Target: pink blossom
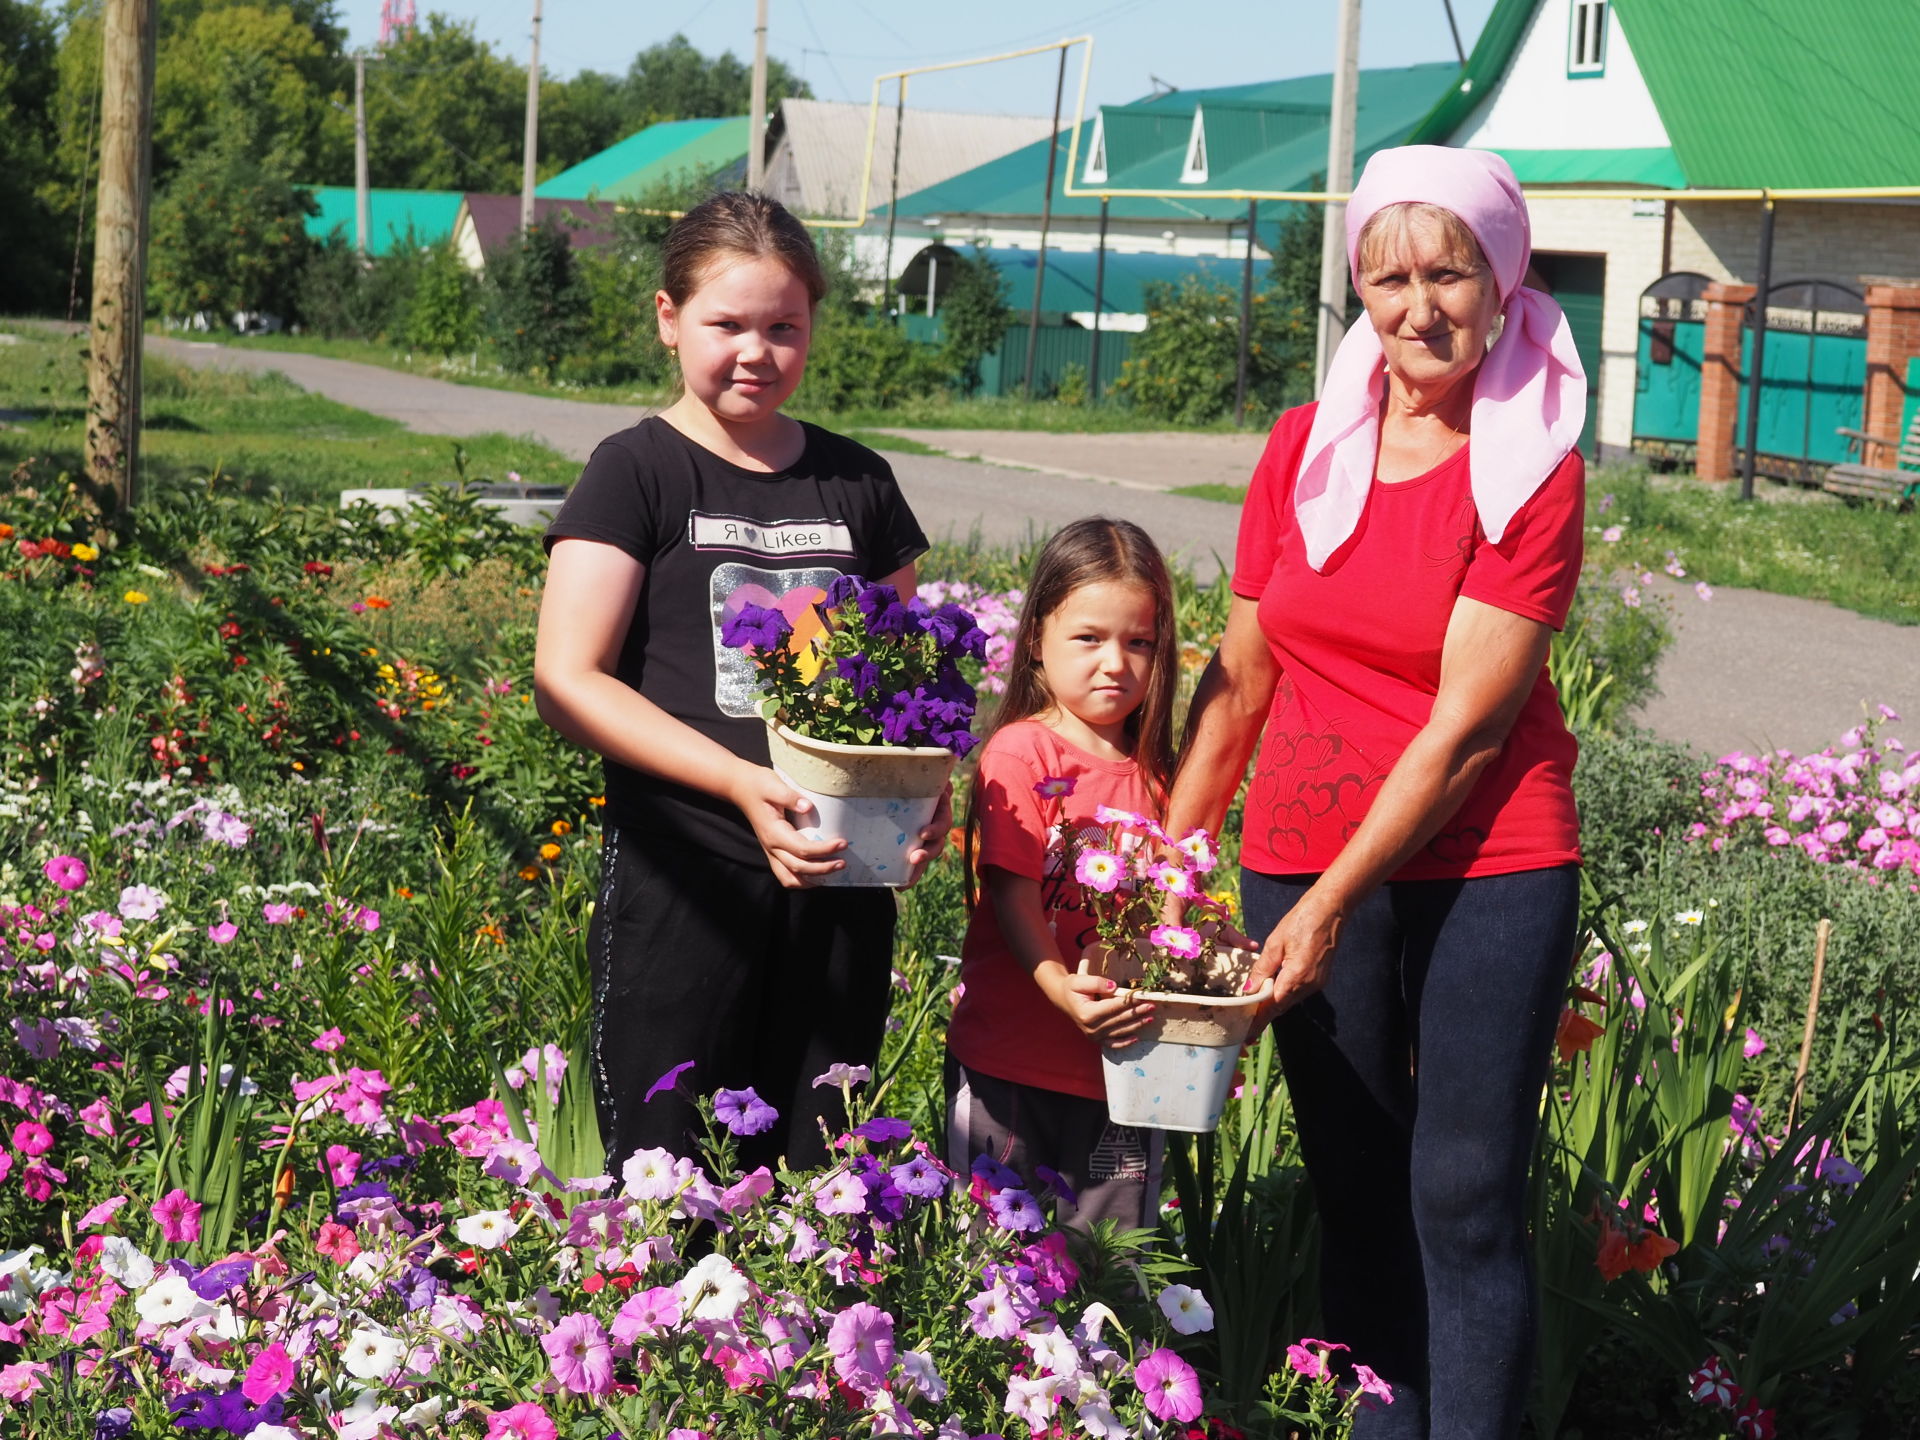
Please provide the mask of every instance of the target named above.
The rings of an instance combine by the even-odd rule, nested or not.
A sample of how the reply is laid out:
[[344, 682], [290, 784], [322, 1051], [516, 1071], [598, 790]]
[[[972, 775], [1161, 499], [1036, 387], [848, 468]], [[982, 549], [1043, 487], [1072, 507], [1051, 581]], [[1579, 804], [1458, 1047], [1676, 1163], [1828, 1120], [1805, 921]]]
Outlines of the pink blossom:
[[381, 924], [381, 916], [377, 911], [364, 907], [358, 907], [353, 913], [351, 922], [367, 933], [377, 932]]
[[602, 1395], [609, 1393], [613, 1383], [613, 1357], [606, 1333], [598, 1319], [585, 1311], [565, 1316], [539, 1343], [547, 1354], [554, 1378], [564, 1388], [577, 1394]]
[[1745, 1037], [1742, 1049], [1743, 1056], [1748, 1059], [1756, 1058], [1768, 1048], [1767, 1043], [1757, 1030], [1750, 1026], [1745, 1030]]
[[1124, 874], [1124, 865], [1119, 856], [1109, 850], [1091, 849], [1082, 852], [1076, 857], [1075, 878], [1079, 883], [1101, 893], [1111, 893], [1117, 889]]
[[1363, 1364], [1356, 1364], [1353, 1369], [1359, 1388], [1363, 1394], [1374, 1397], [1387, 1404], [1395, 1403], [1391, 1386], [1369, 1367]]
[[294, 1363], [285, 1347], [278, 1339], [259, 1352], [247, 1369], [242, 1385], [242, 1394], [251, 1404], [260, 1405], [274, 1397], [285, 1393], [292, 1387], [295, 1370]]
[[845, 1382], [864, 1393], [871, 1393], [885, 1385], [895, 1359], [894, 1322], [888, 1313], [867, 1302], [858, 1302], [835, 1316], [829, 1331], [828, 1348], [833, 1360], [835, 1373]]
[[1203, 939], [1197, 931], [1186, 927], [1171, 925], [1159, 925], [1149, 931], [1148, 939], [1152, 944], [1177, 958], [1190, 959], [1199, 955], [1203, 947]]
[[49, 1366], [43, 1362], [22, 1361], [0, 1368], [0, 1397], [19, 1403], [25, 1402], [42, 1387], [41, 1377], [49, 1372]]
[[152, 1216], [160, 1225], [163, 1239], [168, 1243], [183, 1244], [195, 1242], [200, 1236], [200, 1222], [201, 1204], [190, 1199], [183, 1189], [175, 1188], [152, 1206]]
[[16, 1126], [12, 1136], [14, 1148], [27, 1157], [36, 1157], [46, 1153], [53, 1147], [54, 1141], [50, 1130], [44, 1125], [36, 1121], [24, 1121]]
[[262, 905], [262, 914], [265, 921], [271, 925], [289, 924], [294, 918], [294, 907], [288, 903], [270, 902]]
[[613, 1338], [624, 1345], [676, 1327], [680, 1324], [680, 1300], [677, 1290], [670, 1286], [658, 1286], [636, 1295], [627, 1301], [616, 1314], [612, 1327]]
[[29, 1056], [37, 1060], [50, 1060], [60, 1049], [61, 1035], [54, 1021], [40, 1017], [16, 1016], [10, 1021], [17, 1040]]
[[73, 856], [61, 855], [47, 861], [43, 867], [43, 873], [49, 881], [62, 890], [68, 892], [76, 891], [86, 884], [89, 872], [83, 861]]
[[86, 1231], [109, 1222], [117, 1211], [128, 1202], [128, 1197], [123, 1194], [111, 1197], [92, 1208], [84, 1215], [79, 1223], [79, 1230]]
[[1160, 1420], [1187, 1423], [1197, 1418], [1203, 1407], [1203, 1395], [1198, 1377], [1191, 1366], [1171, 1351], [1164, 1348], [1156, 1348], [1148, 1353], [1135, 1367], [1134, 1378], [1149, 1412]]
[[494, 1412], [487, 1416], [486, 1440], [558, 1440], [557, 1427], [541, 1406], [532, 1402], [522, 1402], [502, 1411]]
[[360, 1153], [340, 1144], [328, 1145], [325, 1155], [325, 1168], [331, 1182], [337, 1187], [345, 1188], [354, 1184], [361, 1161]]
[[156, 918], [165, 905], [165, 895], [153, 887], [139, 884], [122, 888], [117, 905], [120, 915], [126, 919], [149, 920]]
[[224, 945], [232, 942], [237, 936], [237, 927], [232, 922], [224, 920], [208, 927], [207, 932], [209, 938], [214, 944]]
[[322, 1225], [315, 1239], [315, 1251], [334, 1260], [337, 1264], [346, 1265], [359, 1255], [361, 1248], [356, 1233], [349, 1227], [330, 1220]]
[[1288, 1364], [1296, 1371], [1312, 1380], [1327, 1381], [1333, 1377], [1328, 1361], [1332, 1351], [1346, 1351], [1348, 1346], [1307, 1337], [1287, 1348]]

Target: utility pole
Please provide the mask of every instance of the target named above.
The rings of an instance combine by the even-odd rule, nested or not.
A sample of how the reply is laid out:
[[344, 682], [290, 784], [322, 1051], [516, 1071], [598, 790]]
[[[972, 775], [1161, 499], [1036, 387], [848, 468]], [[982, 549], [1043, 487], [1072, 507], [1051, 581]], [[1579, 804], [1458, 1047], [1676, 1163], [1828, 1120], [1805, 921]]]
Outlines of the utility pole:
[[1063, 43], [1060, 47], [1053, 122], [1049, 135], [1048, 163], [1042, 207], [1042, 214], [1026, 349], [1022, 398], [1032, 397], [1046, 260], [1047, 243], [1052, 209], [1055, 170], [1059, 149], [1059, 136], [1068, 49]]
[[520, 222], [522, 231], [530, 231], [534, 226], [536, 170], [537, 165], [540, 64], [539, 56], [541, 13], [541, 0], [533, 0], [531, 47], [525, 114], [524, 148]]
[[[1332, 86], [1326, 189], [1330, 192], [1350, 192], [1353, 180], [1361, 9], [1361, 0], [1341, 0]], [[1348, 286], [1344, 203], [1325, 204], [1314, 388], [1317, 394], [1345, 331], [1346, 299]]]
[[757, 192], [762, 187], [765, 170], [765, 140], [767, 100], [767, 66], [766, 43], [768, 24], [768, 0], [756, 0], [756, 14], [749, 122], [750, 147], [748, 158], [747, 187]]
[[111, 487], [122, 511], [135, 503], [141, 411], [145, 263], [150, 189], [152, 99], [156, 33], [155, 0], [106, 0], [103, 7], [102, 120], [92, 303], [89, 332], [89, 395], [86, 452], [88, 474], [102, 493]]
[[355, 182], [356, 248], [363, 259], [371, 252], [370, 193], [365, 79], [366, 56], [364, 51], [356, 51], [354, 57], [355, 81]]

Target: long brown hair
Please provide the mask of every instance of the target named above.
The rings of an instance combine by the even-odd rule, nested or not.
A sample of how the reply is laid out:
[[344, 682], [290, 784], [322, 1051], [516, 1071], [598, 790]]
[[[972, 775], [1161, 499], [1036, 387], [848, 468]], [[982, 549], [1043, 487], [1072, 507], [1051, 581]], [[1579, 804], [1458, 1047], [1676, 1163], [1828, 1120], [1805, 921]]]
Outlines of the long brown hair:
[[[1080, 587], [1103, 583], [1134, 584], [1146, 589], [1154, 596], [1155, 648], [1144, 699], [1124, 723], [1137, 762], [1158, 805], [1165, 803], [1174, 770], [1172, 719], [1177, 673], [1177, 643], [1173, 588], [1166, 562], [1151, 537], [1131, 521], [1096, 516], [1075, 521], [1055, 532], [1036, 554], [1013, 642], [1007, 686], [981, 738], [983, 743], [1007, 725], [1047, 713], [1056, 703], [1039, 662], [1040, 637], [1046, 621]], [[965, 888], [969, 909], [976, 903], [974, 857], [979, 820], [978, 790], [969, 797], [965, 834]]]

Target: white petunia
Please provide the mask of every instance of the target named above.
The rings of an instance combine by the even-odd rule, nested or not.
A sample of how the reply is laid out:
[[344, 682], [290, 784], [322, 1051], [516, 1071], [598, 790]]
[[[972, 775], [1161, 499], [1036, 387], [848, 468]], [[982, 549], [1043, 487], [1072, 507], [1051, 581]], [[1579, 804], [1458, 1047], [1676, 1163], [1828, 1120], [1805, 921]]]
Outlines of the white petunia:
[[685, 1319], [731, 1320], [750, 1295], [748, 1281], [723, 1255], [709, 1253], [690, 1269], [677, 1285]]
[[518, 1224], [506, 1211], [483, 1211], [462, 1218], [455, 1222], [454, 1229], [457, 1238], [466, 1245], [481, 1249], [494, 1249], [503, 1245], [517, 1232]]
[[1213, 1310], [1201, 1290], [1175, 1283], [1162, 1291], [1157, 1302], [1173, 1329], [1180, 1334], [1188, 1335], [1210, 1331], [1214, 1326]]
[[211, 1314], [215, 1306], [193, 1293], [185, 1277], [176, 1271], [167, 1270], [141, 1292], [135, 1302], [135, 1308], [142, 1321], [158, 1326], [173, 1325]]
[[396, 1418], [399, 1424], [410, 1427], [430, 1427], [438, 1420], [445, 1404], [444, 1398], [439, 1396], [431, 1396], [401, 1411]]
[[940, 1375], [931, 1356], [920, 1350], [908, 1350], [899, 1354], [905, 1380], [926, 1399], [937, 1402], [945, 1398], [947, 1391], [946, 1383]]
[[692, 1175], [692, 1162], [660, 1148], [638, 1150], [623, 1164], [622, 1171], [625, 1195], [638, 1199], [659, 1201], [673, 1198]]
[[405, 1357], [406, 1349], [399, 1339], [373, 1326], [361, 1326], [350, 1334], [343, 1350], [343, 1364], [349, 1373], [362, 1380], [384, 1380], [397, 1368]]
[[139, 1291], [152, 1281], [156, 1272], [154, 1261], [141, 1251], [131, 1240], [123, 1236], [116, 1235], [105, 1238], [98, 1256], [100, 1269], [128, 1291]]

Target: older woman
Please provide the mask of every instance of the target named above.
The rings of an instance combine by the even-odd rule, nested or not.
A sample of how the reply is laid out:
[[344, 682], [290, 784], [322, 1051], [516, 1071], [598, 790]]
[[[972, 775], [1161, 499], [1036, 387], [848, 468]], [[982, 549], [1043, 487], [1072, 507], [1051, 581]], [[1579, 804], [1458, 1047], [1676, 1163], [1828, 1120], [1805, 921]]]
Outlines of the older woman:
[[1410, 146], [1374, 156], [1347, 208], [1348, 259], [1367, 318], [1343, 340], [1318, 402], [1281, 416], [1252, 479], [1241, 522], [1228, 626], [1195, 698], [1168, 826], [1219, 828], [1259, 740], [1244, 822], [1243, 896], [1249, 934], [1265, 937], [1257, 972], [1275, 976], [1276, 1032], [1322, 1222], [1327, 1333], [1393, 1386], [1394, 1403], [1361, 1416], [1358, 1435], [1423, 1437], [1511, 1436], [1528, 1392], [1535, 1289], [1525, 1246], [1524, 1192], [1554, 1028], [1570, 966], [1578, 901], [1578, 827], [1570, 780], [1575, 753], [1545, 669], [1551, 631], [1565, 624], [1582, 553], [1584, 376], [1559, 307], [1522, 283], [1531, 256], [1528, 211], [1509, 167], [1493, 154]]

